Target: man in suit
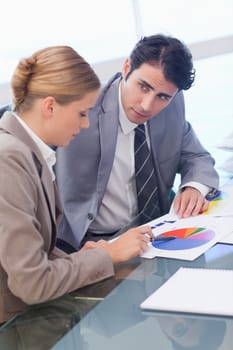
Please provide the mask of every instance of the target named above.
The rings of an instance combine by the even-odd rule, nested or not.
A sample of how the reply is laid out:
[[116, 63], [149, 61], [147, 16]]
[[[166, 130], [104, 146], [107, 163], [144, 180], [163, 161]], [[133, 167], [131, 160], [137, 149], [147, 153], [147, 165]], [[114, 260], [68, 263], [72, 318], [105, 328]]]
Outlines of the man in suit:
[[181, 179], [180, 187], [174, 201], [174, 209], [180, 217], [196, 215], [208, 207], [208, 203], [205, 198], [206, 194], [211, 190], [218, 187], [218, 176], [214, 168], [214, 161], [210, 154], [204, 149], [192, 128], [185, 118], [184, 100], [182, 91], [190, 88], [194, 80], [195, 72], [193, 68], [192, 57], [187, 47], [177, 39], [162, 35], [154, 35], [142, 39], [137, 43], [130, 56], [123, 65], [122, 72], [115, 74], [102, 89], [96, 104], [90, 113], [90, 127], [80, 133], [79, 137], [72, 141], [68, 148], [58, 149], [57, 154], [56, 176], [64, 207], [65, 215], [59, 231], [59, 247], [69, 252], [79, 248], [87, 240], [97, 240], [101, 238], [109, 238], [124, 227], [141, 223], [133, 219], [138, 216], [138, 206], [135, 182], [134, 159], [134, 130], [137, 125], [144, 124], [146, 128], [146, 136], [153, 159], [154, 169], [157, 178], [154, 187], [157, 191], [159, 212], [150, 219], [168, 212], [171, 204], [171, 193], [176, 175], [180, 173]]

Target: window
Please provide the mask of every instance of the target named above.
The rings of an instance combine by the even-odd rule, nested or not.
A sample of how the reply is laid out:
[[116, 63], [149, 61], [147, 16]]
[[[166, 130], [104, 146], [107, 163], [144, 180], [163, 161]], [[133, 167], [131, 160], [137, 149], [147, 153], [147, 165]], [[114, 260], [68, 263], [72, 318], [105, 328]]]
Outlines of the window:
[[4, 4], [0, 24], [1, 41], [0, 52], [0, 83], [6, 82], [10, 80], [12, 73], [20, 58], [24, 57], [41, 48], [51, 45], [69, 45], [73, 47], [91, 63], [102, 61], [117, 57], [125, 56], [136, 41], [135, 26], [131, 0], [123, 0], [113, 1], [105, 0], [91, 1], [67, 0], [63, 1], [51, 0], [42, 0], [35, 2], [28, 0], [7, 0]]
[[203, 41], [217, 37], [232, 35], [233, 31], [232, 23], [233, 13], [233, 4], [232, 0], [224, 0], [220, 1], [216, 0], [168, 0], [164, 2], [152, 0], [139, 0], [138, 3], [141, 15], [141, 26], [145, 35], [150, 35], [156, 32], [161, 32], [175, 36], [189, 44], [194, 42]]

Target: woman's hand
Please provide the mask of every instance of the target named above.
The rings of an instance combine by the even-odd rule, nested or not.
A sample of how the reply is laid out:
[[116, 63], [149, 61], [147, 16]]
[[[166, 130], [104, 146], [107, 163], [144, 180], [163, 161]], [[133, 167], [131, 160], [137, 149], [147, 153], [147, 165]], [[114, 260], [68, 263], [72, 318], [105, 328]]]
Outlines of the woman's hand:
[[100, 240], [97, 242], [93, 242], [89, 241], [84, 245], [83, 250], [96, 248], [98, 247], [103, 249], [107, 251], [110, 255], [114, 264], [126, 261], [134, 257], [142, 255], [147, 249], [150, 238], [154, 238], [151, 228], [148, 226], [141, 226], [134, 228], [130, 229], [118, 237], [114, 240], [110, 241]]

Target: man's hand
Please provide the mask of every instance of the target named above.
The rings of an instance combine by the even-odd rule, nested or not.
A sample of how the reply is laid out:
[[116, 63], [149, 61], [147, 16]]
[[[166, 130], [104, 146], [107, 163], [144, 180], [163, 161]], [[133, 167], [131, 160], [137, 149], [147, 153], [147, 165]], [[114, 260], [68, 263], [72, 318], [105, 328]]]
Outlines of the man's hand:
[[176, 196], [174, 200], [173, 205], [175, 213], [180, 217], [178, 218], [185, 218], [191, 216], [195, 216], [199, 214], [208, 209], [209, 203], [198, 190], [192, 187], [191, 187], [186, 186], [184, 190], [179, 192]]

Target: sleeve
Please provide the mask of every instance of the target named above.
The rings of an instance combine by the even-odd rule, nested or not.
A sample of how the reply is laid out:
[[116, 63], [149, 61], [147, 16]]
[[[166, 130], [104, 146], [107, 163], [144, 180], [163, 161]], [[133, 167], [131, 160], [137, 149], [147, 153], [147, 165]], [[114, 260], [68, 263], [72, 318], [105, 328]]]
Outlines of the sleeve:
[[[51, 234], [51, 228], [42, 223], [42, 217], [47, 215], [39, 194], [39, 187], [33, 166], [25, 154], [16, 149], [12, 152], [0, 152], [0, 159], [1, 166], [0, 179], [0, 262], [7, 275], [7, 280], [8, 286], [12, 293], [28, 304], [34, 304], [57, 298], [62, 295], [81, 287], [104, 279], [110, 277], [114, 274], [113, 265], [110, 256], [102, 249], [95, 249], [79, 252], [69, 255], [64, 254], [55, 248], [50, 258], [45, 247], [45, 233], [49, 241]], [[41, 211], [41, 218], [39, 214]]]

